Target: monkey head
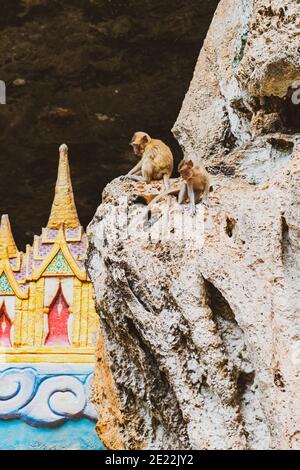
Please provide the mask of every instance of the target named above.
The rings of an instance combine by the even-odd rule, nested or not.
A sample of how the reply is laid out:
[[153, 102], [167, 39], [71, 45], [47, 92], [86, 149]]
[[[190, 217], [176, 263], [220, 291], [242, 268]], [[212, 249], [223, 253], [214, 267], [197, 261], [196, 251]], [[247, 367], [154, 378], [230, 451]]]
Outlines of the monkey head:
[[185, 181], [187, 181], [192, 178], [194, 174], [193, 169], [193, 161], [191, 160], [182, 160], [179, 165], [178, 168], [178, 170], [180, 174]]
[[143, 132], [136, 132], [133, 136], [131, 141], [130, 144], [133, 148], [134, 154], [140, 157], [142, 156], [145, 150], [146, 146], [151, 140], [151, 138], [147, 133]]

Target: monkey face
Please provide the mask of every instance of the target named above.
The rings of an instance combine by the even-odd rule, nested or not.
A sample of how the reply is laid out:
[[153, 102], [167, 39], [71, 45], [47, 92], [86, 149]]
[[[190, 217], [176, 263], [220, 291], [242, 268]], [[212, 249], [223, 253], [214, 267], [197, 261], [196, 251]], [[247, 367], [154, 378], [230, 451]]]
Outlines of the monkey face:
[[145, 150], [146, 146], [150, 141], [151, 139], [149, 135], [143, 132], [136, 132], [133, 137], [130, 144], [133, 148], [134, 154], [140, 157], [142, 156]]
[[185, 181], [187, 181], [193, 177], [193, 164], [192, 160], [186, 161], [187, 160], [182, 160], [179, 165], [178, 168], [178, 170], [180, 174]]
[[134, 143], [129, 144], [133, 147], [133, 151], [136, 156], [141, 156], [142, 154], [140, 146], [141, 145]]

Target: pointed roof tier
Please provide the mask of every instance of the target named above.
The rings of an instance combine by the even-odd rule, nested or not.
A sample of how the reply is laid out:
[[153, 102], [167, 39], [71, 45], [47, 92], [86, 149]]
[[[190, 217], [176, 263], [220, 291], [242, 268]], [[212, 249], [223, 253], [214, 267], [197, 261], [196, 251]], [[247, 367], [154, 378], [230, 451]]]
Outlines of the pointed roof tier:
[[9, 218], [7, 214], [3, 214], [1, 218], [0, 231], [0, 255], [2, 256], [6, 250], [8, 257], [9, 258], [15, 258], [18, 254], [18, 250], [15, 243], [12, 233]]
[[[82, 262], [84, 260], [80, 259], [84, 253], [85, 243], [80, 242], [75, 243], [78, 247], [77, 253], [82, 255], [76, 255], [67, 242], [63, 225], [62, 224], [57, 233], [56, 239], [49, 252], [42, 257], [40, 257], [41, 263], [37, 263], [34, 259], [33, 279], [38, 280], [42, 275], [50, 276], [54, 275], [56, 276], [60, 274], [65, 276], [72, 275], [83, 281], [87, 280], [87, 275]], [[37, 237], [36, 243], [39, 243], [41, 237]], [[74, 243], [70, 243], [71, 246]]]
[[[25, 283], [24, 274], [25, 274], [24, 269], [20, 262], [18, 267], [14, 268], [11, 264], [11, 262], [15, 262], [9, 256], [9, 250], [7, 245], [0, 245], [1, 250], [0, 251], [0, 295], [17, 295], [20, 299], [24, 299], [28, 298], [28, 289]], [[17, 259], [18, 256], [21, 262], [21, 256], [19, 252], [13, 258]], [[8, 219], [4, 218], [6, 225], [7, 221], [9, 223]], [[0, 232], [3, 225], [2, 219], [1, 223]]]
[[59, 151], [60, 155], [58, 173], [55, 190], [55, 195], [50, 215], [47, 226], [48, 229], [58, 229], [63, 223], [65, 228], [76, 228], [80, 226], [80, 224], [75, 204], [71, 180], [68, 158], [68, 146], [64, 144], [60, 146]]

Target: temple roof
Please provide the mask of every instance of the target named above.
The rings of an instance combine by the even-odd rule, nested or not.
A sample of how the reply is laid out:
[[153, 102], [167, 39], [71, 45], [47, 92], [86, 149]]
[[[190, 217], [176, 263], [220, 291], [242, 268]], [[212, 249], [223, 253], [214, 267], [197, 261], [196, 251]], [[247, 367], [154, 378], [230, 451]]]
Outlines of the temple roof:
[[35, 280], [44, 275], [50, 276], [57, 275], [73, 275], [82, 280], [87, 280], [87, 275], [85, 270], [84, 261], [87, 244], [87, 238], [79, 221], [74, 200], [68, 160], [68, 149], [66, 145], [60, 145], [60, 156], [58, 174], [55, 192], [55, 196], [47, 227], [42, 229], [42, 234], [34, 237], [33, 246], [27, 245], [25, 254], [18, 251], [12, 233], [8, 216], [2, 214], [0, 228], [0, 296], [6, 288], [6, 296], [15, 293], [19, 298], [25, 298], [28, 293], [29, 282]]
[[11, 258], [15, 258], [18, 254], [18, 250], [15, 243], [12, 233], [9, 219], [8, 215], [4, 214], [1, 218], [0, 231], [0, 256], [1, 258], [3, 254], [3, 250], [7, 250], [8, 257]]
[[68, 158], [68, 147], [64, 144], [59, 147], [60, 156], [59, 161], [58, 173], [55, 190], [55, 195], [50, 215], [47, 226], [48, 229], [58, 229], [63, 224], [65, 228], [76, 228], [80, 226], [80, 224], [75, 204], [71, 180]]
[[[33, 250], [28, 246], [27, 258], [28, 262], [27, 277], [37, 280], [45, 273], [47, 275], [74, 275], [85, 281], [87, 277], [84, 265], [84, 260], [87, 243], [86, 235], [81, 232], [79, 238], [75, 239], [67, 239], [66, 235], [66, 231], [62, 225], [56, 232], [55, 239], [46, 238], [44, 241], [42, 236], [35, 236]], [[57, 258], [53, 266], [50, 264]]]

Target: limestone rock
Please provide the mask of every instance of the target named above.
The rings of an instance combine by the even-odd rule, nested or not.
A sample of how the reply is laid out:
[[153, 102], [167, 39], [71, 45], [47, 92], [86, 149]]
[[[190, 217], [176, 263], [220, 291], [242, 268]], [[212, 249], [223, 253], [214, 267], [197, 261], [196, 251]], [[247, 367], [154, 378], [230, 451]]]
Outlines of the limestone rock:
[[222, 0], [218, 7], [199, 57], [192, 82], [173, 130], [180, 143], [190, 157], [196, 159], [204, 159], [215, 171], [219, 170], [221, 162], [226, 161], [224, 157], [234, 149], [247, 142], [251, 142], [256, 133], [255, 123], [260, 120], [260, 134], [279, 131], [286, 133], [300, 132], [300, 116], [291, 98], [294, 92], [294, 86], [300, 88], [298, 81], [300, 77], [299, 30], [300, 3], [292, 0], [279, 1], [275, 0]]
[[[192, 82], [174, 130], [188, 158], [203, 158], [213, 177], [208, 206], [198, 205], [196, 217], [180, 210], [175, 198], [159, 203], [150, 220], [145, 219], [145, 206], [160, 186], [133, 183], [123, 178], [115, 180], [106, 187], [102, 201], [88, 230], [89, 244], [87, 266], [95, 288], [96, 305], [102, 324], [94, 397], [99, 413], [98, 433], [109, 448], [142, 449], [300, 449], [300, 324], [299, 315], [300, 293], [299, 271], [300, 253], [300, 137], [297, 118], [291, 119], [292, 106], [287, 81], [299, 77], [298, 56], [294, 55], [297, 2], [221, 0], [197, 64]], [[260, 47], [261, 42], [269, 38], [269, 20], [274, 30], [274, 42], [268, 43], [268, 50]], [[166, 214], [169, 214], [167, 235], [160, 236]], [[288, 65], [288, 75], [276, 74], [285, 60]], [[252, 128], [256, 113], [259, 132]], [[285, 37], [287, 41], [286, 51], [281, 45]], [[249, 65], [256, 64], [251, 75]]]

